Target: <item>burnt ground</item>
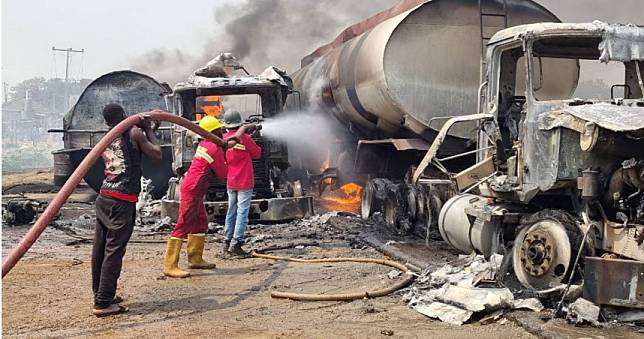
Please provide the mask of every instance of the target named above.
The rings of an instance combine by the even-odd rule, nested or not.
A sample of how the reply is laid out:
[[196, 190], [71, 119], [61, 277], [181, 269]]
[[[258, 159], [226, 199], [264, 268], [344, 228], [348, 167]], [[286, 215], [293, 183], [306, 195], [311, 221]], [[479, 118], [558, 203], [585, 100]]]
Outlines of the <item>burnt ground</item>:
[[[78, 202], [67, 203], [56, 227], [49, 227], [23, 259], [2, 281], [2, 332], [5, 337], [112, 337], [116, 336], [175, 337], [179, 336], [264, 338], [317, 337], [386, 337], [458, 338], [609, 337], [638, 337], [638, 333], [626, 327], [602, 329], [573, 327], [562, 320], [542, 321], [536, 313], [514, 312], [506, 316], [509, 321], [482, 325], [476, 322], [458, 327], [430, 319], [408, 308], [401, 300], [402, 291], [380, 298], [347, 302], [301, 302], [270, 298], [270, 291], [317, 293], [353, 292], [389, 286], [402, 278], [388, 279], [387, 274], [391, 269], [385, 266], [351, 263], [329, 264], [306, 264], [258, 259], [222, 259], [218, 256], [221, 238], [220, 227], [214, 227], [215, 233], [210, 234], [205, 256], [218, 264], [217, 270], [193, 271], [193, 277], [185, 279], [165, 278], [162, 273], [162, 261], [167, 231], [153, 232], [139, 228], [134, 234], [126, 255], [118, 293], [131, 312], [101, 320], [91, 315], [90, 258], [91, 242], [83, 239], [91, 237], [93, 224], [93, 205], [81, 202], [92, 193], [82, 189], [77, 192]], [[371, 246], [387, 243], [394, 253], [411, 256], [414, 262], [440, 264], [456, 258], [456, 253], [442, 242], [431, 242], [426, 247], [424, 240], [394, 234], [354, 217], [341, 215], [329, 218], [316, 217], [284, 224], [252, 225], [248, 233], [249, 247], [258, 249], [288, 244], [318, 244], [270, 252], [274, 254], [304, 258], [343, 257], [362, 257], [385, 258], [383, 254]], [[18, 242], [30, 226], [3, 227], [2, 242], [3, 255]], [[52, 194], [39, 193], [42, 199], [51, 198]], [[185, 252], [179, 264], [186, 268]]]

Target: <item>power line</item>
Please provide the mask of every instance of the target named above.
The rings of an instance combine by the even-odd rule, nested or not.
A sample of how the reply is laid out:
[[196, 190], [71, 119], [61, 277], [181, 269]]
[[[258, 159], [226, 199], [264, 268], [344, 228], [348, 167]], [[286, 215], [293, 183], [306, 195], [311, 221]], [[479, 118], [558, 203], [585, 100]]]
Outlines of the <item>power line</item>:
[[66, 52], [66, 58], [65, 77], [65, 81], [68, 82], [69, 78], [70, 55], [72, 53], [84, 53], [84, 49], [78, 50], [76, 50], [72, 48], [61, 49], [57, 48], [53, 47], [52, 46], [52, 51], [65, 52]]
[[65, 80], [65, 101], [63, 105], [65, 112], [69, 107], [69, 97], [70, 99], [69, 90], [70, 85], [69, 82], [69, 75], [70, 61], [71, 53], [84, 53], [84, 49], [78, 50], [71, 48], [61, 49], [54, 46], [52, 48], [52, 52], [66, 52]]

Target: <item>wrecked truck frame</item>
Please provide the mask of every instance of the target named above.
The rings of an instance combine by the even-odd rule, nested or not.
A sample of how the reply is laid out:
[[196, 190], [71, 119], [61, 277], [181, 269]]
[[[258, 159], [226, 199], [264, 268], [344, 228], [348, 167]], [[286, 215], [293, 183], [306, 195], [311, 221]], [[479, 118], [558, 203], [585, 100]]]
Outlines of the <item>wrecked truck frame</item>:
[[[587, 24], [544, 23], [512, 27], [496, 33], [488, 43], [487, 70], [481, 89], [481, 104], [479, 113], [458, 120], [477, 120], [480, 128], [476, 163], [458, 174], [449, 174], [458, 193], [444, 204], [440, 212], [438, 226], [443, 239], [463, 252], [477, 251], [488, 256], [499, 252], [512, 255], [514, 273], [524, 286], [540, 290], [578, 279], [575, 271], [578, 264], [587, 269], [585, 294], [599, 304], [644, 308], [643, 272], [644, 260], [644, 88], [644, 28], [630, 25], [616, 25], [594, 22]], [[622, 63], [624, 67], [624, 82], [610, 86], [611, 99], [571, 98], [576, 88], [570, 88], [569, 98], [550, 97], [549, 91], [558, 82], [543, 77], [545, 67], [561, 67], [561, 72], [579, 72], [580, 60]], [[413, 176], [413, 182], [419, 180], [430, 164], [436, 164], [435, 152], [440, 146], [441, 138], [437, 138]], [[608, 288], [608, 268], [629, 282], [629, 288]], [[618, 266], [598, 256], [623, 259]], [[452, 124], [445, 124], [439, 135], [446, 134]], [[624, 88], [619, 98], [614, 88]], [[588, 265], [584, 265], [584, 257], [593, 258]], [[462, 182], [463, 177], [477, 179]]]
[[[261, 123], [264, 119], [269, 119], [281, 113], [286, 102], [287, 96], [293, 93], [290, 79], [282, 70], [270, 67], [258, 76], [240, 76], [211, 78], [202, 76], [191, 76], [188, 82], [180, 83], [176, 85], [171, 95], [166, 96], [166, 100], [171, 102], [174, 114], [180, 115], [193, 121], [197, 120], [195, 102], [198, 97], [211, 96], [232, 97], [242, 95], [257, 95], [261, 103], [261, 111], [256, 112], [247, 118], [247, 122]], [[286, 171], [289, 166], [287, 147], [284, 143], [263, 138], [259, 130], [252, 135], [254, 139], [262, 149], [261, 158], [253, 161], [255, 180], [255, 186], [248, 219], [264, 221], [281, 221], [307, 217], [313, 215], [313, 198], [304, 194], [301, 184], [287, 180]], [[198, 140], [194, 134], [178, 126], [172, 126], [172, 141], [174, 153], [173, 168], [178, 177], [170, 179], [167, 195], [161, 201], [162, 216], [167, 217], [176, 222], [178, 215], [180, 196], [180, 182], [184, 173], [188, 170], [193, 157]], [[204, 203], [209, 220], [220, 220], [225, 217], [228, 206], [225, 182], [217, 179], [208, 189]]]

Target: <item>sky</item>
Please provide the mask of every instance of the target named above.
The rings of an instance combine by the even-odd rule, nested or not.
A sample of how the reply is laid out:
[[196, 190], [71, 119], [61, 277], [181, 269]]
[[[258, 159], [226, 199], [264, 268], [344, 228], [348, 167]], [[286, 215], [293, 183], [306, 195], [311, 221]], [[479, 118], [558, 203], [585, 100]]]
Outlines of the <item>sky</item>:
[[49, 77], [53, 76], [64, 77], [65, 65], [65, 53], [52, 53], [51, 47], [85, 49], [84, 54], [73, 54], [71, 73], [74, 78], [85, 77], [92, 78], [116, 69], [128, 69], [132, 59], [148, 50], [165, 46], [188, 50], [195, 49], [202, 44], [199, 32], [206, 31], [214, 22], [212, 8], [224, 2], [220, 0], [159, 1], [149, 0], [125, 1], [121, 0], [99, 1], [73, 0], [2, 0], [2, 61], [3, 81], [13, 84], [30, 77], [37, 76]]
[[[94, 78], [110, 71], [130, 68], [134, 61], [152, 50], [161, 49], [180, 50], [187, 55], [203, 53], [205, 37], [211, 34], [221, 18], [221, 11], [216, 18], [214, 9], [231, 7], [231, 13], [244, 4], [244, 0], [192, 0], [186, 1], [146, 0], [126, 1], [122, 0], [100, 1], [74, 0], [2, 0], [2, 81], [14, 85], [20, 81], [36, 76], [49, 77], [64, 77], [65, 63], [65, 53], [52, 53], [51, 47], [84, 49], [85, 53], [72, 55], [71, 78]], [[598, 19], [606, 21], [630, 22], [644, 24], [644, 0], [537, 0], [565, 21], [577, 22]], [[329, 34], [327, 41], [335, 37], [344, 26]], [[318, 46], [313, 44], [304, 54]], [[370, 4], [368, 0], [352, 0]], [[381, 1], [376, 6], [382, 6], [385, 2]], [[318, 2], [322, 0], [298, 0]]]

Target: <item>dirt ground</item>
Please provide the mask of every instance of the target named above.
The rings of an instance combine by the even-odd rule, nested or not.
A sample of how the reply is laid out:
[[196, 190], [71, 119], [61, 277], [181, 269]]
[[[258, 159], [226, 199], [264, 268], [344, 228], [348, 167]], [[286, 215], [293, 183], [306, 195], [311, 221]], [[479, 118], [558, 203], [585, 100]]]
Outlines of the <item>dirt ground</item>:
[[[136, 231], [128, 248], [117, 294], [125, 299], [124, 305], [130, 308], [129, 313], [107, 318], [96, 318], [91, 313], [92, 302], [90, 264], [91, 242], [80, 239], [91, 236], [93, 220], [87, 219], [74, 225], [73, 229], [61, 227], [47, 229], [18, 265], [2, 281], [2, 335], [9, 337], [175, 337], [182, 336], [256, 338], [334, 337], [361, 338], [374, 337], [439, 338], [628, 337], [638, 337], [637, 333], [627, 328], [600, 330], [573, 327], [560, 321], [543, 322], [537, 318], [531, 333], [514, 320], [483, 325], [477, 323], [455, 326], [430, 319], [408, 308], [401, 300], [402, 291], [386, 297], [348, 302], [302, 302], [270, 298], [271, 291], [283, 291], [313, 293], [333, 293], [361, 291], [388, 286], [403, 278], [388, 279], [387, 274], [392, 268], [377, 265], [352, 263], [330, 264], [306, 264], [258, 259], [219, 259], [220, 233], [210, 234], [205, 256], [218, 264], [215, 270], [192, 270], [193, 276], [186, 279], [165, 278], [162, 273], [162, 260], [167, 234]], [[339, 257], [362, 257], [385, 258], [382, 254], [361, 241], [361, 234], [376, 233], [378, 226], [364, 223], [355, 217], [337, 216], [326, 222], [318, 217], [286, 224], [252, 225], [248, 233], [249, 247], [257, 249], [275, 245], [317, 243], [319, 245], [275, 251], [271, 254], [308, 258]], [[29, 225], [3, 228], [2, 239], [3, 256], [16, 244]], [[424, 257], [433, 262], [446, 262], [456, 255], [439, 242], [425, 249]], [[84, 214], [93, 215], [91, 204], [73, 203], [65, 206], [61, 219], [76, 219]], [[422, 240], [400, 237], [396, 239], [402, 249], [423, 247]], [[184, 252], [179, 265], [187, 266]]]

